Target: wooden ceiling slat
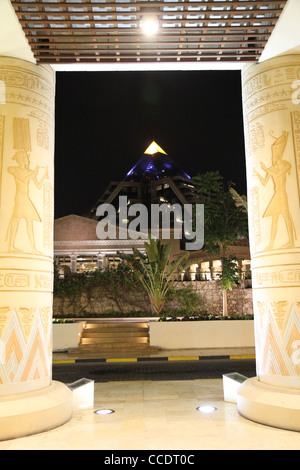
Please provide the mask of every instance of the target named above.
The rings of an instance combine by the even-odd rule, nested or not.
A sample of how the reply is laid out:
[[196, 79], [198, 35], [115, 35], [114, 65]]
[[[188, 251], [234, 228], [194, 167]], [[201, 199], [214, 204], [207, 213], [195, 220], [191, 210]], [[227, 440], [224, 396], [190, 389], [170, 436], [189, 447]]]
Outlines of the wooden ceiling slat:
[[[262, 25], [258, 26], [254, 25], [248, 26], [230, 26], [235, 30], [239, 30], [239, 35], [246, 34], [242, 31], [247, 31], [251, 35], [257, 35], [261, 36], [265, 34], [270, 32], [271, 27], [267, 25]], [[53, 32], [58, 32], [79, 33], [79, 28], [74, 28], [70, 27], [64, 28], [59, 28], [45, 27], [42, 31]], [[99, 28], [99, 33], [103, 32], [114, 33], [119, 32], [117, 27], [105, 28], [104, 28]], [[203, 33], [199, 33], [205, 27], [196, 27], [192, 28], [185, 28], [186, 35], [188, 35], [190, 29], [198, 31], [198, 35]], [[130, 31], [127, 32], [127, 34], [139, 32], [139, 28], [130, 28]], [[183, 29], [179, 27], [172, 27], [168, 28], [169, 32]], [[36, 27], [28, 27], [27, 25], [26, 30], [29, 31], [36, 31]], [[215, 25], [214, 27], [208, 28], [213, 31], [217, 29]], [[88, 28], [81, 28], [81, 31], [86, 31]], [[235, 31], [229, 31], [228, 34], [230, 35]], [[262, 33], [258, 32], [262, 30], [267, 30]], [[227, 27], [219, 28], [220, 29], [224, 29]], [[179, 36], [179, 33], [176, 34]]]
[[[159, 51], [161, 55], [159, 56], [162, 58], [177, 58], [177, 51], [172, 54], [168, 53], [164, 55], [164, 51]], [[222, 56], [228, 58], [235, 59], [241, 55], [237, 53], [235, 54], [222, 54]], [[100, 59], [107, 58], [111, 58], [109, 57], [115, 55], [116, 51], [112, 51], [109, 55], [108, 53], [105, 55], [103, 54], [99, 56]], [[136, 57], [136, 53], [128, 54], [128, 53], [122, 56], [123, 59], [131, 59]], [[150, 53], [144, 56], [144, 58], [150, 60], [155, 60], [156, 54]], [[208, 54], [203, 53], [203, 58], [216, 58], [217, 54], [206, 53]], [[199, 57], [198, 54], [193, 54], [186, 54], [186, 58], [187, 57], [191, 59], [195, 59]], [[81, 57], [89, 60], [94, 58], [94, 54], [86, 54]], [[64, 59], [72, 59], [75, 55], [69, 54], [64, 55]], [[255, 58], [255, 54], [248, 53], [248, 57]], [[49, 56], [45, 55], [40, 56], [45, 59], [49, 59]]]
[[[268, 1], [245, 0], [171, 1], [146, 1], [124, 2], [119, 0], [101, 1], [83, 0], [79, 2], [62, 0], [54, 1], [29, 1], [10, 0], [38, 63], [94, 61], [152, 61], [189, 60], [220, 61], [224, 60], [241, 61], [258, 60], [263, 49], [287, 1], [278, 0]], [[146, 38], [141, 34], [140, 21], [144, 13], [154, 10], [159, 19], [159, 35], [151, 39]]]
[[[181, 16], [185, 18], [189, 15], [199, 16], [199, 18], [214, 13], [217, 15], [226, 17], [231, 13], [245, 16], [251, 14], [261, 15], [261, 14], [266, 12], [270, 14], [279, 15], [280, 13], [278, 9], [258, 10], [248, 9], [246, 10], [229, 10], [211, 11], [213, 10], [193, 11], [188, 10], [182, 11], [163, 11], [155, 12], [155, 15], [159, 17], [176, 16]], [[23, 19], [24, 16], [30, 16], [34, 18], [36, 16], [61, 16], [63, 15], [68, 17], [73, 16], [100, 16], [98, 17], [114, 16], [112, 11], [107, 12], [91, 10], [93, 4], [89, 4], [91, 5], [89, 10], [82, 11], [72, 11], [68, 10], [54, 11], [37, 10], [39, 11], [21, 10], [17, 11], [16, 13], [19, 19]], [[135, 16], [139, 19], [144, 16], [144, 12], [135, 11], [131, 12], [127, 12], [117, 12], [113, 13], [120, 16], [129, 17]]]
[[[163, 32], [160, 34], [160, 38], [167, 39], [174, 39], [178, 40], [179, 36], [184, 38], [189, 39], [202, 35], [200, 27], [198, 30], [193, 30], [183, 34], [168, 32]], [[58, 39], [62, 39], [64, 40], [70, 36], [66, 34], [62, 34], [59, 30], [52, 31], [48, 28], [52, 35], [46, 34], [44, 32], [45, 30], [40, 31], [36, 31], [37, 34], [29, 36], [29, 40], [34, 39], [46, 39], [54, 37]], [[76, 31], [73, 31], [74, 37], [76, 37], [78, 40], [96, 37], [99, 38], [111, 39], [112, 35], [108, 35], [102, 31], [98, 31], [98, 30], [94, 32], [86, 31], [86, 29], [81, 29], [81, 31], [84, 31], [84, 34], [76, 34]], [[251, 37], [251, 42], [253, 42], [253, 34], [250, 30], [250, 32], [231, 32], [228, 34], [228, 38]], [[216, 32], [212, 30], [207, 32], [204, 38], [208, 41], [213, 39], [226, 36], [224, 32]], [[144, 35], [138, 34], [118, 34], [119, 39], [123, 39], [137, 38], [140, 40], [149, 41]], [[258, 41], [267, 40], [271, 33], [272, 32], [265, 32], [262, 34], [256, 34], [255, 39]], [[152, 39], [151, 42], [155, 42], [156, 41]]]
[[[30, 43], [34, 47], [45, 46], [45, 44], [51, 48], [53, 48], [70, 45], [70, 41], [58, 41], [54, 43], [42, 41], [37, 41], [32, 37]], [[96, 45], [99, 46], [105, 46], [114, 43], [114, 39], [107, 39], [103, 41], [96, 40], [92, 42], [82, 41], [78, 41], [75, 43], [79, 46], [91, 47]], [[226, 41], [211, 41], [203, 40], [201, 44], [210, 45], [217, 45], [223, 42], [228, 45], [232, 45], [233, 48], [241, 44], [248, 45], [249, 41], [242, 40], [238, 40], [232, 41], [226, 39]], [[152, 47], [156, 47], [160, 45], [176, 45], [179, 41], [156, 41], [151, 43]], [[261, 47], [263, 48], [267, 41], [265, 40], [252, 40], [250, 44], [255, 44], [255, 47]], [[199, 41], [191, 40], [193, 41], [188, 41], [183, 38], [182, 44], [185, 44], [191, 46], [199, 45]], [[122, 41], [119, 43], [123, 46], [131, 46], [135, 44], [129, 41]], [[138, 43], [142, 46], [149, 46], [148, 42], [141, 41]]]
[[[241, 51], [245, 51], [249, 52], [249, 47], [225, 47], [221, 50], [226, 51], [234, 51], [239, 54]], [[180, 50], [188, 52], [197, 51], [199, 50], [199, 46], [187, 47], [182, 43]], [[178, 49], [172, 48], [168, 48], [162, 47], [159, 44], [155, 50], [163, 52], [174, 52]], [[80, 53], [90, 53], [95, 52], [95, 48], [81, 48], [76, 50]], [[71, 49], [75, 45], [72, 43], [70, 43], [70, 48], [60, 49], [57, 52], [61, 54], [70, 53]], [[204, 48], [202, 43], [202, 51], [207, 52], [212, 52], [217, 53], [219, 50], [219, 48]], [[133, 51], [133, 48], [123, 48], [122, 45], [118, 44], [119, 48], [118, 51], [121, 49], [123, 53]], [[135, 45], [136, 50], [145, 52], [147, 54], [149, 49], [144, 48], [140, 47], [137, 49]], [[54, 55], [52, 54], [57, 51], [54, 50], [47, 51], [47, 56]], [[258, 48], [254, 47], [251, 49], [256, 51], [262, 51], [263, 49], [262, 47]], [[46, 51], [45, 49], [39, 49], [41, 52], [40, 56], [44, 56]], [[108, 50], [112, 50], [116, 48], [111, 43]], [[97, 47], [96, 52], [103, 52], [103, 49]], [[226, 46], [226, 43], [224, 43], [219, 46]]]
[[[258, 7], [270, 5], [277, 5], [282, 8], [286, 4], [286, 0], [275, 0], [271, 1], [261, 0], [262, 1], [254, 0], [245, 0], [227, 1], [229, 0], [219, 1], [212, 0], [208, 1], [198, 1], [189, 2], [190, 6], [195, 7], [213, 6], [222, 7], [249, 7], [251, 6]], [[61, 5], [66, 5], [69, 7], [76, 7], [85, 6], [87, 2], [86, 1], [78, 2], [67, 2], [64, 0], [58, 2], [44, 1], [39, 0], [37, 1], [31, 2], [16, 0], [11, 0], [12, 4], [17, 7], [24, 6], [31, 7], [35, 6], [50, 7], [57, 7]], [[152, 8], [165, 6], [172, 7], [184, 7], [188, 4], [184, 1], [172, 2], [155, 1], [145, 2], [136, 1], [135, 3], [127, 3], [115, 1], [114, 4], [115, 7], [119, 6], [125, 8], [123, 7], [133, 6], [137, 7], [139, 6]], [[94, 2], [91, 4], [95, 7], [109, 7], [112, 2]]]

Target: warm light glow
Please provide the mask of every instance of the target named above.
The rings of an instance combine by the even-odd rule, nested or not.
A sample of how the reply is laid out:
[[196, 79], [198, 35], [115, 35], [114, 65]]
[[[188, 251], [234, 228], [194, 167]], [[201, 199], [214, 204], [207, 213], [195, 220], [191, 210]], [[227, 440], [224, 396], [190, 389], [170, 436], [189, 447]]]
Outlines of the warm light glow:
[[142, 21], [142, 29], [144, 33], [145, 34], [149, 36], [155, 35], [157, 33], [158, 29], [158, 24], [157, 17], [155, 16], [146, 16]]
[[145, 151], [144, 153], [146, 154], [153, 155], [156, 153], [162, 153], [166, 155], [167, 155], [165, 151], [154, 141], [150, 144], [150, 145]]

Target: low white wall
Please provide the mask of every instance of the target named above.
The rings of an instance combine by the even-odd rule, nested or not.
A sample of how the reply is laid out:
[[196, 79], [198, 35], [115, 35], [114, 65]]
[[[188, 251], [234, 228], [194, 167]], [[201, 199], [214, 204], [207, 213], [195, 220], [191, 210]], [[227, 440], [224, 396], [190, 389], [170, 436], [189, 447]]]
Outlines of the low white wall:
[[150, 346], [165, 349], [224, 348], [255, 347], [254, 332], [254, 320], [211, 320], [209, 321], [182, 321], [174, 322], [170, 321], [160, 322], [149, 322]]
[[84, 322], [76, 322], [72, 323], [53, 323], [53, 352], [64, 350], [70, 348], [77, 348], [79, 343], [81, 334], [83, 327]]
[[[149, 321], [149, 328], [150, 346], [165, 349], [191, 349], [214, 348], [224, 348], [255, 347], [254, 332], [254, 320], [211, 320], [209, 321], [180, 321], [176, 322], [168, 321], [164, 322], [156, 321]], [[71, 348], [77, 348], [79, 344], [84, 322], [76, 322], [72, 323], [53, 323], [53, 352], [59, 351]]]

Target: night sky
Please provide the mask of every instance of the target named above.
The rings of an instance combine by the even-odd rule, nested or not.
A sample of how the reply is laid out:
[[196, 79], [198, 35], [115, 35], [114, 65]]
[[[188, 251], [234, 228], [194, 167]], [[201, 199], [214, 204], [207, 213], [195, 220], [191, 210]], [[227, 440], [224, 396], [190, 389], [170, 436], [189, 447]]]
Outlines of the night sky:
[[93, 206], [111, 181], [121, 181], [154, 139], [178, 165], [192, 177], [198, 173], [219, 170], [225, 181], [234, 181], [239, 193], [246, 194], [245, 154], [244, 147], [241, 89], [241, 76], [239, 71], [213, 72], [171, 72], [57, 72], [56, 78], [55, 171], [55, 218], [61, 217], [72, 213], [82, 215]]

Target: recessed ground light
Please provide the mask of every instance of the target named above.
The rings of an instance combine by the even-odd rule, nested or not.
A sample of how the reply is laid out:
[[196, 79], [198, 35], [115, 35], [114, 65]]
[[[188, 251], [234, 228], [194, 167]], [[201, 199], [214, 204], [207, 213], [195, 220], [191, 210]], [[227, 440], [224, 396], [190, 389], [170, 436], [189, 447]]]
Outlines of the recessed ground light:
[[211, 413], [217, 410], [217, 408], [211, 405], [203, 405], [196, 408], [197, 410], [198, 411], [202, 412], [203, 413], [207, 413], [205, 414]]
[[98, 415], [107, 415], [115, 412], [113, 411], [115, 410], [109, 409], [98, 409], [100, 410], [96, 410], [95, 413]]

